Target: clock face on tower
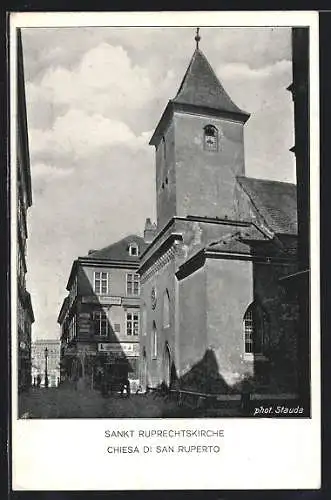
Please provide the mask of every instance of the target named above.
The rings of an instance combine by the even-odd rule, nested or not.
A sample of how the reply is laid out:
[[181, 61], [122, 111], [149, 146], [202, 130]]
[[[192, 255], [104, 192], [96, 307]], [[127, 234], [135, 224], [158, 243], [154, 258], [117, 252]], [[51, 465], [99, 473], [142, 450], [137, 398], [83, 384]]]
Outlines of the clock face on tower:
[[155, 287], [153, 287], [151, 291], [151, 301], [152, 309], [155, 309], [157, 301], [157, 299]]

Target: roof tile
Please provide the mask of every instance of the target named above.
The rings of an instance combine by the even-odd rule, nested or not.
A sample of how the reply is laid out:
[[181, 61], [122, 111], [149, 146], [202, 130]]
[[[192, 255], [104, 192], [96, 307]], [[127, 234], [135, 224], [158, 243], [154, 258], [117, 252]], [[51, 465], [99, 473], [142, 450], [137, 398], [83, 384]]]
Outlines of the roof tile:
[[295, 184], [270, 180], [250, 178], [249, 177], [239, 176], [237, 179], [239, 183], [251, 200], [255, 207], [273, 232], [285, 234], [297, 234], [297, 209], [296, 186]]
[[130, 256], [129, 251], [128, 252], [130, 243], [136, 243], [139, 248], [139, 255], [144, 251], [147, 245], [142, 237], [135, 235], [129, 235], [121, 240], [99, 250], [92, 251], [84, 258], [94, 260], [114, 260], [118, 261], [139, 262], [139, 256], [134, 256]]
[[248, 117], [250, 115], [239, 108], [231, 99], [223, 87], [209, 63], [207, 59], [198, 48], [194, 53], [176, 96], [172, 101], [176, 103], [188, 104], [207, 107], [230, 113], [242, 114]]

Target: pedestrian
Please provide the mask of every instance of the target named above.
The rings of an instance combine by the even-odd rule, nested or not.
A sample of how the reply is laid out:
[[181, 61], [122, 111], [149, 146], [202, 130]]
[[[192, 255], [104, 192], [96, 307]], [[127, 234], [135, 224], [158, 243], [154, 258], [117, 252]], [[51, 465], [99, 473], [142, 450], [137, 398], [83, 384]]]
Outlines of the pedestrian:
[[248, 379], [244, 379], [242, 383], [241, 396], [241, 408], [244, 414], [248, 416], [250, 409], [250, 407], [251, 385], [249, 380]]
[[107, 375], [105, 371], [104, 369], [101, 375], [101, 392], [102, 396], [106, 397], [108, 394], [108, 384]]
[[41, 381], [41, 377], [39, 373], [37, 376], [37, 388], [40, 388]]
[[73, 378], [74, 388], [76, 392], [78, 389], [78, 381], [79, 377], [77, 373], [75, 371]]

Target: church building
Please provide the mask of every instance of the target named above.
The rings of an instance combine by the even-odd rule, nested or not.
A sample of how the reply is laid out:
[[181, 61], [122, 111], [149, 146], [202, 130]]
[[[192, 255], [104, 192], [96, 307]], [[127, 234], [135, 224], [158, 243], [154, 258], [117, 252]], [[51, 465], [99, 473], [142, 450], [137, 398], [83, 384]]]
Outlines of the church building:
[[244, 128], [251, 115], [237, 106], [226, 92], [199, 46], [200, 36], [196, 36], [196, 48], [175, 98], [169, 101], [150, 141], [155, 148], [156, 162], [157, 230], [153, 240], [142, 253], [139, 268], [142, 301], [140, 351], [140, 374], [143, 388], [159, 386], [163, 383], [173, 387], [210, 394], [229, 394], [239, 392], [247, 382], [253, 392], [274, 395], [296, 395], [298, 386], [297, 319], [297, 303], [289, 302], [280, 279], [297, 271], [297, 218], [296, 185], [288, 183], [247, 177], [245, 173]]

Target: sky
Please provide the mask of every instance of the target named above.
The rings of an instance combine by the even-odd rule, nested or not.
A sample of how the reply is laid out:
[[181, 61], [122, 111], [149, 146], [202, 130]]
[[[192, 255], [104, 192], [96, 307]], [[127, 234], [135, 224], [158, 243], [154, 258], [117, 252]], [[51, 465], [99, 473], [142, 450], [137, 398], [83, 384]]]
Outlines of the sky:
[[[24, 28], [22, 32], [32, 184], [33, 204], [28, 213], [29, 234], [27, 260], [28, 264], [27, 287], [31, 294], [35, 317], [33, 338], [59, 338], [60, 333], [57, 318], [62, 302], [67, 293], [66, 286], [73, 260], [87, 254], [89, 249], [102, 248], [129, 234], [142, 234], [146, 217], [156, 218], [154, 149], [148, 142], [168, 101], [175, 96], [195, 48], [194, 28], [65, 28]], [[292, 80], [291, 43], [291, 28], [202, 28], [200, 46], [230, 96], [238, 106], [252, 115], [245, 126], [245, 160], [247, 176], [295, 182], [294, 156], [289, 150], [294, 144], [292, 95], [286, 89]]]

